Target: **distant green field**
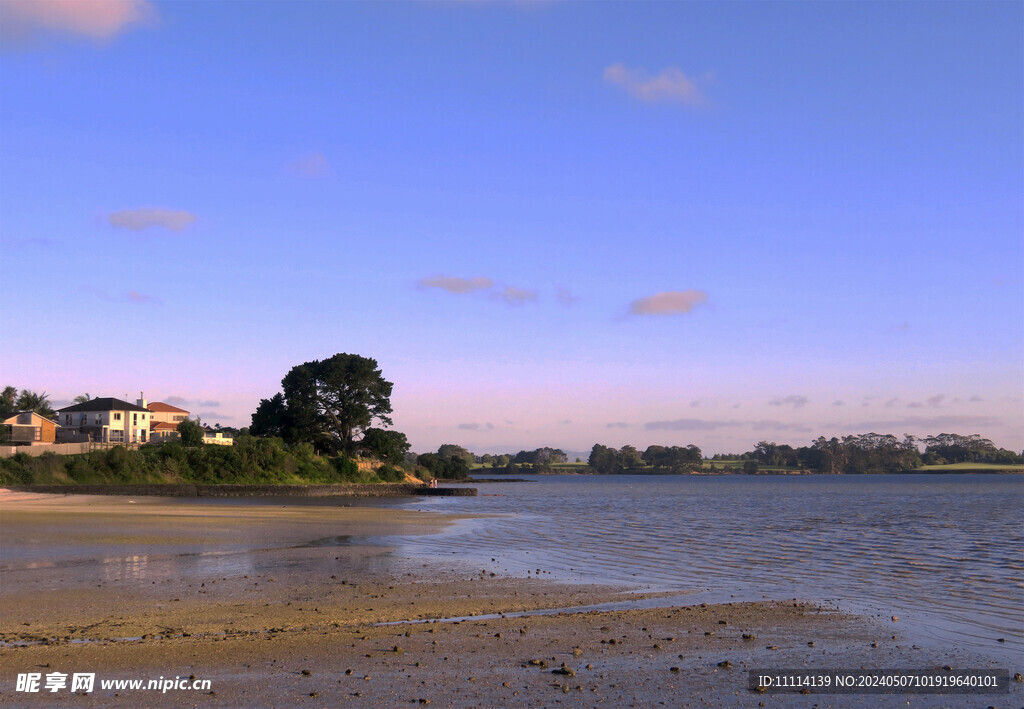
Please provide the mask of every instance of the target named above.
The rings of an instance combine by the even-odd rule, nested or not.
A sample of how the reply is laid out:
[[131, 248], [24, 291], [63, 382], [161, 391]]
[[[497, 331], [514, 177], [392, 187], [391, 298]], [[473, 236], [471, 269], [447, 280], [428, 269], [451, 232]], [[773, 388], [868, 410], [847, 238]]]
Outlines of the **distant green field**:
[[962, 463], [939, 465], [924, 465], [917, 469], [919, 471], [933, 471], [938, 472], [964, 470], [1004, 470], [1009, 471], [1024, 472], [1024, 464], [1004, 464], [982, 463], [972, 463], [966, 462]]

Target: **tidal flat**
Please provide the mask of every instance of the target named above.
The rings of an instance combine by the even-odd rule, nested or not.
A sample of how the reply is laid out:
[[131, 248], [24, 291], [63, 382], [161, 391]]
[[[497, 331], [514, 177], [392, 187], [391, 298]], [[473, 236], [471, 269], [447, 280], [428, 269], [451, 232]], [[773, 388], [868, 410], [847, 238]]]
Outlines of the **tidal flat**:
[[[385, 504], [313, 505], [282, 501], [246, 503], [0, 493], [0, 704], [14, 706], [414, 706], [670, 706], [875, 707], [1020, 706], [1023, 694], [1019, 682], [1000, 695], [803, 695], [750, 692], [746, 670], [765, 668], [914, 668], [951, 666], [989, 668], [963, 652], [918, 646], [900, 636], [899, 622], [853, 615], [797, 599], [691, 605], [675, 593], [660, 607], [571, 613], [573, 607], [662, 597], [622, 585], [579, 584], [501, 575], [457, 561], [402, 555], [386, 542], [389, 536], [443, 537], [445, 529], [466, 516], [408, 510]], [[97, 685], [87, 698], [65, 691], [30, 694], [16, 691], [15, 677], [25, 672], [96, 672]], [[175, 677], [211, 680], [209, 690], [101, 690], [98, 680]], [[543, 609], [563, 611], [522, 617], [513, 613]]]

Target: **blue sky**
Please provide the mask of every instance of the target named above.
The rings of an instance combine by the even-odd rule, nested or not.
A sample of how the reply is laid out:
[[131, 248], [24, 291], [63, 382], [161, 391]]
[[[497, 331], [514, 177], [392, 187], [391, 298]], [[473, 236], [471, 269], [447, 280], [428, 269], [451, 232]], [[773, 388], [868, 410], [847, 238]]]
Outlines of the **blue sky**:
[[293, 365], [343, 351], [373, 357], [394, 384], [394, 422], [420, 452], [453, 441], [478, 452], [554, 446], [697, 444], [707, 452], [748, 450], [760, 439], [804, 445], [819, 434], [979, 432], [1005, 447], [1024, 449], [1024, 7], [1021, 3], [209, 2], [13, 2], [0, 3], [0, 383], [46, 391], [59, 403], [81, 393], [177, 401], [210, 422], [241, 426]]

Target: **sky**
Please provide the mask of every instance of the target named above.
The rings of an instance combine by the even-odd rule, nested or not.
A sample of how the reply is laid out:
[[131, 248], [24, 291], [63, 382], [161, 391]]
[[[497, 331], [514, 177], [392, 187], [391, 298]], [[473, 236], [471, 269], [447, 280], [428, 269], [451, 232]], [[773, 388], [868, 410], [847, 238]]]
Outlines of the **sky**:
[[705, 453], [750, 451], [761, 439], [804, 446], [820, 435], [977, 433], [1018, 452], [1024, 442], [1024, 2], [866, 2], [162, 2], [158, 0], [0, 1], [0, 384], [46, 392], [59, 407], [81, 393], [171, 402], [222, 426], [246, 426], [260, 399], [273, 396], [290, 367], [343, 352], [374, 358], [393, 387], [394, 424], [420, 453], [454, 442], [480, 454], [552, 446], [582, 452], [594, 445], [699, 445]]

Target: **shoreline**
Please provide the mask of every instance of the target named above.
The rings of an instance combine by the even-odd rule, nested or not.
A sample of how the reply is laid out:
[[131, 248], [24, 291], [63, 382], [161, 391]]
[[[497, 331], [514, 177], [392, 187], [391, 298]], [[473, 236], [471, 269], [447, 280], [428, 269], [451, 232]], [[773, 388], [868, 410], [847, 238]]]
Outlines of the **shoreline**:
[[477, 490], [470, 488], [430, 487], [425, 484], [409, 483], [367, 483], [303, 484], [234, 484], [174, 483], [103, 483], [98, 484], [50, 485], [9, 485], [0, 489], [0, 496], [6, 491], [25, 493], [63, 495], [95, 495], [165, 497], [171, 498], [218, 497], [401, 497], [415, 495], [438, 496], [476, 496]]
[[[516, 703], [532, 706], [714, 705], [827, 706], [945, 706], [977, 706], [979, 695], [760, 695], [746, 689], [747, 669], [794, 667], [966, 667], [960, 654], [912, 647], [883, 623], [792, 600], [666, 606], [501, 618], [501, 614], [654, 597], [621, 587], [579, 585], [499, 576], [461, 564], [396, 557], [392, 547], [360, 542], [393, 534], [440, 533], [456, 516], [377, 507], [233, 506], [175, 500], [38, 496], [11, 498], [9, 492], [0, 510], [4, 533], [0, 614], [0, 703], [58, 706], [150, 704], [154, 705], [243, 706], [296, 703], [311, 705], [398, 706], [427, 702], [439, 706], [493, 706]], [[88, 700], [68, 694], [31, 695], [14, 692], [14, 674], [42, 667], [62, 672], [96, 672], [99, 678], [194, 676], [211, 680], [211, 694], [180, 691], [157, 696], [96, 689]], [[34, 549], [44, 550], [58, 543], [68, 529], [76, 530], [81, 550], [47, 567], [15, 550], [45, 532]], [[225, 549], [223, 543], [248, 533], [251, 542], [245, 549]], [[979, 700], [1000, 705], [1010, 698], [1004, 694]], [[492, 615], [440, 623], [422, 620]], [[201, 556], [202, 543], [212, 543], [211, 556]], [[193, 538], [197, 524], [203, 527], [199, 546]], [[574, 674], [551, 674], [563, 664]], [[141, 553], [116, 557], [126, 547]], [[1020, 684], [1010, 689], [1019, 704]]]

